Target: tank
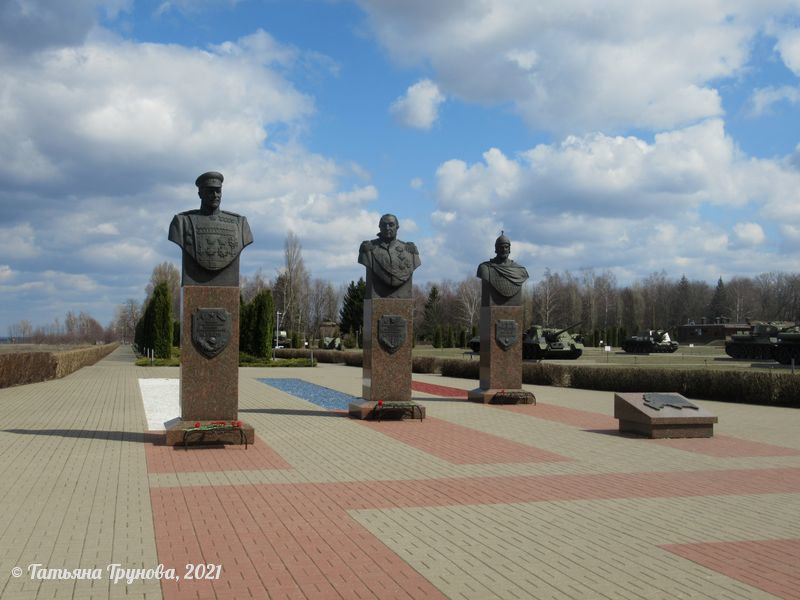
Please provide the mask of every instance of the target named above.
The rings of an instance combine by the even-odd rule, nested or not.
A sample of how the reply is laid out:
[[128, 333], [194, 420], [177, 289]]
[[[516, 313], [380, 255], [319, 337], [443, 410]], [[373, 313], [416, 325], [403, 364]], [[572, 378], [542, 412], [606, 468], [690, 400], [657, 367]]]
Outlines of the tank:
[[730, 340], [725, 342], [725, 353], [735, 359], [760, 360], [772, 360], [777, 358], [774, 354], [779, 332], [792, 328], [793, 324], [769, 322], [751, 322], [749, 331], [741, 331], [730, 336]]
[[523, 359], [539, 360], [544, 359], [555, 359], [576, 360], [582, 355], [584, 346], [577, 335], [570, 334], [569, 330], [579, 326], [584, 322], [579, 322], [562, 329], [552, 328], [545, 328], [539, 325], [533, 325], [526, 331], [523, 337]]
[[[582, 355], [584, 346], [579, 336], [570, 334], [569, 330], [583, 324], [580, 322], [563, 329], [551, 328], [545, 328], [539, 325], [534, 325], [527, 329], [523, 335], [522, 358], [527, 359], [537, 360], [546, 359], [558, 359], [575, 360]], [[478, 353], [480, 349], [480, 338], [476, 336], [469, 341], [468, 345], [473, 352]]]
[[627, 338], [622, 342], [622, 349], [628, 353], [638, 353], [642, 354], [653, 353], [673, 353], [677, 350], [679, 346], [678, 342], [671, 340], [668, 332], [664, 330], [649, 330]]
[[777, 334], [777, 340], [772, 349], [772, 357], [781, 364], [790, 365], [793, 359], [795, 366], [800, 366], [800, 322], [796, 324], [780, 329]]

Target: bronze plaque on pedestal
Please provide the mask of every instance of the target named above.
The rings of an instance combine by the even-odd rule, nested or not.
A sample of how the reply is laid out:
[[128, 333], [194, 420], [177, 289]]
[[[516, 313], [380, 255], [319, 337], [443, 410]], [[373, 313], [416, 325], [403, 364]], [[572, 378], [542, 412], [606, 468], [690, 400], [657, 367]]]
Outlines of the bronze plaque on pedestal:
[[198, 308], [192, 315], [192, 341], [199, 352], [207, 358], [212, 358], [220, 353], [228, 344], [231, 338], [232, 328], [232, 321], [230, 313], [225, 308]]
[[496, 340], [500, 347], [505, 351], [512, 347], [518, 339], [518, 328], [516, 320], [501, 319], [496, 322]]
[[378, 324], [378, 337], [381, 344], [389, 354], [394, 354], [405, 342], [407, 335], [406, 319], [398, 315], [384, 315], [380, 317]]

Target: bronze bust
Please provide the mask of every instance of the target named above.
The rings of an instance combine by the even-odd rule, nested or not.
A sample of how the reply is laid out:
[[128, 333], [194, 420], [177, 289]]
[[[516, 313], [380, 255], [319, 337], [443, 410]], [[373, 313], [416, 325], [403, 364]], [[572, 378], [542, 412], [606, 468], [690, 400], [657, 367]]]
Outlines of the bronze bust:
[[522, 286], [529, 276], [525, 267], [517, 263], [509, 258], [511, 245], [510, 239], [502, 232], [495, 242], [496, 256], [488, 261], [482, 262], [478, 267], [476, 276], [483, 280], [489, 286], [494, 304], [502, 304], [515, 298], [520, 291]]
[[386, 214], [380, 218], [378, 238], [362, 242], [359, 249], [358, 262], [367, 268], [367, 297], [410, 297], [411, 292], [410, 285], [413, 272], [421, 263], [418, 251], [414, 243], [401, 241], [396, 239], [399, 224], [396, 215]]
[[233, 213], [220, 210], [223, 177], [221, 173], [212, 171], [200, 175], [195, 182], [198, 188], [198, 194], [201, 199], [201, 209], [186, 211], [175, 215], [170, 225], [168, 239], [181, 247], [183, 251], [183, 285], [239, 286], [239, 257], [242, 250], [254, 241], [246, 217]]

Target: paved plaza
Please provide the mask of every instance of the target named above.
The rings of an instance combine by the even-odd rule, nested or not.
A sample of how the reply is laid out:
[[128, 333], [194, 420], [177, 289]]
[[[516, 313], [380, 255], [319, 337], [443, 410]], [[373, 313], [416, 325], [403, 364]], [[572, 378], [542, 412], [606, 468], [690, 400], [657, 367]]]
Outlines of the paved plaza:
[[[361, 389], [361, 369], [324, 363], [315, 368], [239, 369], [240, 418], [255, 426], [256, 445], [185, 450], [163, 446], [163, 435], [148, 428], [140, 379], [178, 378], [178, 368], [135, 368], [130, 348], [122, 347], [100, 362], [60, 380], [0, 389], [0, 597], [4, 600], [43, 598], [142, 598], [477, 599], [800, 599], [800, 410], [698, 401], [720, 419], [712, 439], [654, 440], [618, 435], [612, 393], [529, 386], [539, 404], [514, 406], [477, 405], [464, 400], [475, 381], [414, 374], [414, 398], [428, 408], [426, 420], [363, 422], [351, 420], [333, 406], [310, 401], [294, 390], [322, 390], [358, 396]], [[158, 580], [153, 569], [174, 570], [175, 578]]]

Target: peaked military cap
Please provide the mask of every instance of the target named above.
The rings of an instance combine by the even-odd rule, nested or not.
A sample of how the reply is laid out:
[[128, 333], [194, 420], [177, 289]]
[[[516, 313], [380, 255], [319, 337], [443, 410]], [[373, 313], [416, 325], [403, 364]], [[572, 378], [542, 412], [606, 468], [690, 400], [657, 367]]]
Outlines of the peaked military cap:
[[205, 172], [197, 178], [195, 183], [198, 188], [207, 187], [222, 187], [222, 183], [224, 179], [223, 175], [221, 173], [213, 171]]

